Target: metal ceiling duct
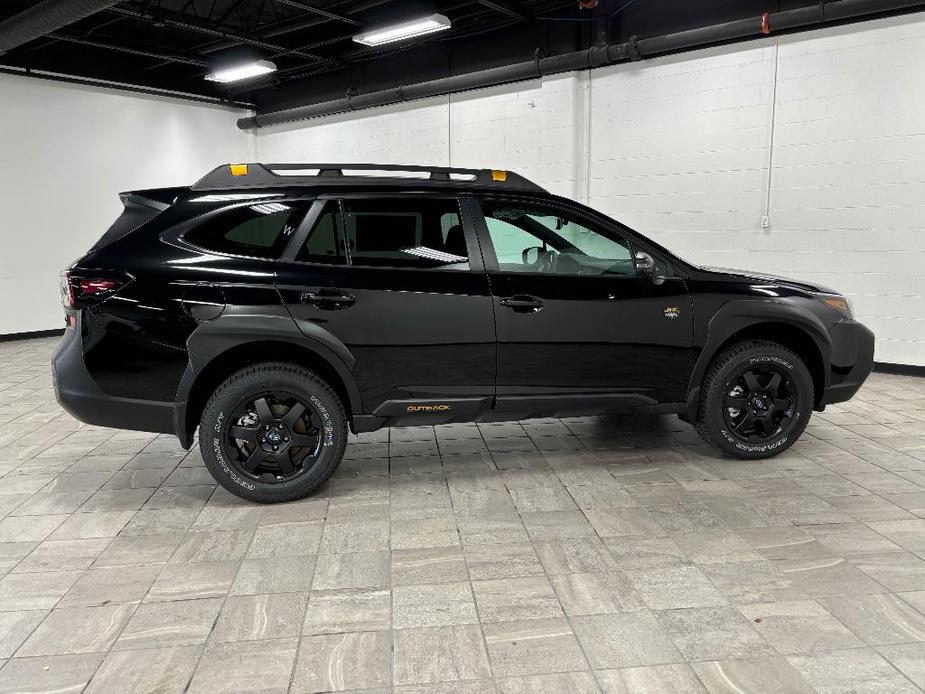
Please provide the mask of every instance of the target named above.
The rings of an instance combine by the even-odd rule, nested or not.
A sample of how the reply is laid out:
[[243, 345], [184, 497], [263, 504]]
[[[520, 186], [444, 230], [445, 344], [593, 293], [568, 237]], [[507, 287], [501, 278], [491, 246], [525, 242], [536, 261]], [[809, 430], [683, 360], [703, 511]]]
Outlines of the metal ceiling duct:
[[58, 30], [77, 21], [117, 4], [118, 0], [44, 0], [0, 23], [0, 55], [36, 39]]
[[629, 42], [605, 45], [549, 57], [539, 55], [533, 60], [359, 95], [349, 94], [342, 98], [239, 119], [237, 123], [240, 129], [251, 129], [407, 101], [533, 79], [557, 73], [594, 68], [734, 40], [771, 34], [781, 31], [818, 26], [828, 22], [859, 18], [880, 13], [925, 6], [925, 0], [830, 0], [813, 6], [764, 14], [760, 16], [648, 38], [632, 38]]

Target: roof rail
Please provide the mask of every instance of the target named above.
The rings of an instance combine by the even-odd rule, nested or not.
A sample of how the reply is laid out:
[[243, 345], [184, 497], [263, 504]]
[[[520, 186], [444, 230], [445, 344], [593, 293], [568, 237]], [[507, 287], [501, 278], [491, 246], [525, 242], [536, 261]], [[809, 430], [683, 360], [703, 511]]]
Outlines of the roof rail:
[[248, 163], [244, 164], [227, 164], [218, 167], [190, 187], [195, 191], [218, 190], [311, 185], [316, 186], [349, 182], [355, 184], [393, 183], [400, 180], [425, 180], [428, 184], [461, 186], [494, 187], [501, 189], [545, 192], [542, 187], [515, 173], [501, 170], [382, 164], [347, 164], [292, 163], [276, 164]]

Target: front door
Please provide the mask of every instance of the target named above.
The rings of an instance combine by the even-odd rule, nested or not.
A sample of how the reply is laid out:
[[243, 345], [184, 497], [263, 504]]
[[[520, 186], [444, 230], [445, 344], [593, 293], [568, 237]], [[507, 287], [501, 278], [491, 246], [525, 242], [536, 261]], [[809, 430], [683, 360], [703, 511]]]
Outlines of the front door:
[[387, 418], [390, 423], [425, 423], [469, 418], [490, 406], [496, 373], [495, 338], [490, 292], [470, 215], [457, 198], [420, 194], [326, 196], [319, 200], [279, 268], [277, 283], [282, 296], [306, 338], [329, 342], [345, 352], [362, 398], [364, 412]]
[[684, 281], [664, 271], [657, 277], [638, 275], [634, 259], [635, 242], [614, 224], [612, 228], [575, 208], [518, 198], [485, 198], [479, 202], [484, 216], [479, 223], [486, 266], [492, 286], [499, 350], [497, 389], [498, 407], [537, 415], [681, 401], [686, 387], [692, 343], [692, 309]]

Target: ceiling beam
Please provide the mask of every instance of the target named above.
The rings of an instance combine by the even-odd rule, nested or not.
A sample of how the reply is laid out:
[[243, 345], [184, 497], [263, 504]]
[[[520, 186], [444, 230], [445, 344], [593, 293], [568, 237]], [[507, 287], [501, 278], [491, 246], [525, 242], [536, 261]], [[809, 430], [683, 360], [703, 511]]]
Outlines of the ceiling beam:
[[56, 32], [48, 35], [53, 39], [77, 44], [152, 58], [156, 58], [178, 62], [205, 68], [209, 67], [207, 61], [193, 57], [168, 54], [151, 49], [140, 47], [133, 47], [92, 39]]
[[302, 10], [304, 12], [318, 15], [325, 18], [342, 22], [357, 26], [361, 23], [351, 18], [312, 6], [296, 0], [273, 0], [275, 2]]
[[0, 22], [0, 55], [40, 37], [45, 36], [66, 26], [115, 5], [118, 0], [44, 0], [15, 15]]
[[477, 0], [478, 4], [489, 8], [513, 18], [523, 21], [528, 21], [530, 18], [522, 9], [519, 4], [510, 0]]
[[126, 15], [145, 22], [178, 28], [231, 41], [238, 45], [243, 44], [262, 48], [269, 51], [290, 52], [294, 55], [319, 62], [334, 63], [340, 62], [333, 59], [296, 49], [292, 50], [282, 46], [219, 29], [215, 29], [187, 21], [174, 18], [162, 12], [155, 13], [148, 11], [144, 12], [121, 7], [110, 7], [109, 11]]

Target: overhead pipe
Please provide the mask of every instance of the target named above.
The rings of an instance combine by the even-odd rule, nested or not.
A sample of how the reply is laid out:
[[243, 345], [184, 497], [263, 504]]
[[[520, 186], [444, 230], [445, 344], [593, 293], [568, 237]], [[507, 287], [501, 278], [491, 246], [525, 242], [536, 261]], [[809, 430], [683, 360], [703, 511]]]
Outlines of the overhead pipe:
[[115, 5], [120, 0], [44, 0], [15, 15], [0, 22], [0, 55], [20, 46]]
[[549, 75], [610, 65], [732, 40], [880, 13], [925, 6], [925, 0], [835, 0], [808, 7], [769, 13], [760, 16], [647, 38], [632, 37], [628, 42], [595, 46], [583, 50], [547, 57], [536, 54], [534, 60], [362, 94], [348, 93], [342, 98], [239, 119], [237, 123], [239, 128], [246, 130], [419, 99], [534, 79]]

